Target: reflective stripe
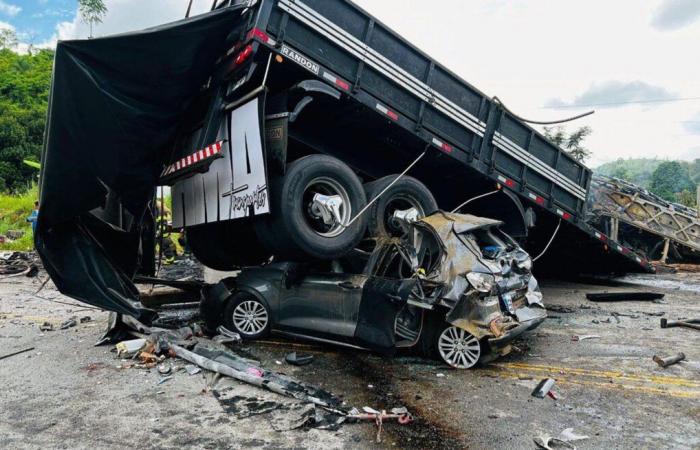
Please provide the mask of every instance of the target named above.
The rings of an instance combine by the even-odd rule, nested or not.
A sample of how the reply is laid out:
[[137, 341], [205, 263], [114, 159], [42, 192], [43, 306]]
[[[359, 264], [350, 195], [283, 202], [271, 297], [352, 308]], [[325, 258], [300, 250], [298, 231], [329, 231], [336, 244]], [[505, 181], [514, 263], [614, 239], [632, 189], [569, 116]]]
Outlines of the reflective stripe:
[[585, 200], [586, 196], [586, 191], [561, 173], [552, 168], [535, 156], [529, 153], [511, 141], [500, 133], [496, 132], [494, 136], [493, 143], [498, 147], [547, 178], [556, 183], [580, 199]]
[[[481, 137], [485, 135], [486, 124], [398, 66], [375, 50], [359, 40], [322, 15], [299, 0], [280, 0], [279, 7], [312, 29], [318, 32], [363, 62], [404, 88], [423, 101], [429, 103], [436, 109]], [[553, 169], [500, 134], [496, 133], [494, 144], [514, 157], [582, 200], [586, 199], [586, 191], [559, 172]], [[333, 76], [324, 72], [323, 77], [335, 83]]]
[[308, 26], [324, 35], [329, 39], [381, 73], [405, 88], [425, 102], [431, 103], [436, 108], [481, 137], [485, 131], [486, 124], [458, 106], [425, 84], [414, 77], [373, 49], [360, 41], [300, 1], [281, 0], [279, 4], [280, 8], [286, 11]]
[[183, 169], [193, 164], [204, 160], [221, 152], [223, 141], [218, 141], [218, 142], [207, 147], [183, 158], [170, 165], [162, 172], [161, 177], [166, 176]]

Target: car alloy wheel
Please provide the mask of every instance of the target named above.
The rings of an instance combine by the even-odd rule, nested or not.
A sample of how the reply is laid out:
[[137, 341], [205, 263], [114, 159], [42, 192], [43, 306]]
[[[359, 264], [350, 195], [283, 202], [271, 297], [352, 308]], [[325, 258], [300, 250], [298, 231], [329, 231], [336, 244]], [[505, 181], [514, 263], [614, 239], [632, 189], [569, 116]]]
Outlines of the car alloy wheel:
[[464, 330], [451, 325], [445, 329], [440, 335], [438, 339], [438, 350], [441, 357], [447, 364], [455, 368], [462, 369], [468, 369], [474, 366], [478, 362], [481, 355], [481, 349], [479, 341], [476, 337]]
[[269, 319], [267, 310], [259, 301], [253, 300], [247, 300], [238, 304], [233, 311], [233, 323], [238, 332], [245, 336], [251, 336], [259, 334], [266, 328]]

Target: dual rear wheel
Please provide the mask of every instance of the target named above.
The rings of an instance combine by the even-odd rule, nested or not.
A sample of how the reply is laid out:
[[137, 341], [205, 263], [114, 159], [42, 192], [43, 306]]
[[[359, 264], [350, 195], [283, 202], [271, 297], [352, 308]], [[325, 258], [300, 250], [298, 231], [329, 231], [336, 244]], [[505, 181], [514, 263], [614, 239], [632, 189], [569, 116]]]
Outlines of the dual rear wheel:
[[[376, 238], [402, 235], [402, 219], [416, 220], [437, 210], [437, 203], [427, 187], [415, 178], [406, 175], [396, 182], [397, 175], [391, 175], [363, 185], [352, 169], [336, 158], [325, 155], [311, 155], [298, 159], [288, 165], [284, 176], [270, 181], [270, 194], [271, 214], [251, 219], [212, 223], [187, 229], [187, 238], [193, 252], [205, 265], [218, 270], [231, 270], [237, 267], [263, 264], [273, 255], [279, 260], [298, 260], [309, 259], [332, 260], [340, 258], [356, 248], [365, 236]], [[379, 197], [362, 215], [358, 215], [375, 197]]]

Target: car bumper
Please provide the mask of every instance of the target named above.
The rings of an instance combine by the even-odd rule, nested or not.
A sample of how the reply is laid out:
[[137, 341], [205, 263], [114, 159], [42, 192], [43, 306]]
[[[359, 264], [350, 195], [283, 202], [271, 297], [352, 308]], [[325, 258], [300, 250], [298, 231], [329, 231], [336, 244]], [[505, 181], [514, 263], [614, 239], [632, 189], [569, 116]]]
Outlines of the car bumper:
[[492, 349], [498, 349], [504, 347], [523, 334], [538, 327], [546, 318], [547, 314], [545, 308], [535, 307], [524, 307], [519, 309], [516, 313], [520, 317], [519, 325], [507, 331], [501, 336], [497, 338], [489, 338], [488, 342]]

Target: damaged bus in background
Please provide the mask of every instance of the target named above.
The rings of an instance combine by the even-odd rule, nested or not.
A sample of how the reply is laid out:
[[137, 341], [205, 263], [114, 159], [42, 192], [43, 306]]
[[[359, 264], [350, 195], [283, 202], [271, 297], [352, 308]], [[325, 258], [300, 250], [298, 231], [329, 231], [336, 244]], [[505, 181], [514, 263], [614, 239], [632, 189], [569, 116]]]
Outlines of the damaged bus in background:
[[237, 276], [226, 279], [206, 291], [200, 307], [208, 329], [215, 329], [222, 324], [247, 339], [258, 339], [272, 332], [286, 336], [391, 354], [398, 349], [414, 349], [424, 356], [439, 358], [452, 367], [465, 369], [510, 351], [510, 342], [525, 332], [536, 328], [547, 316], [536, 279], [531, 275], [532, 261], [513, 239], [500, 230], [500, 221], [472, 216], [438, 212], [416, 221], [399, 219], [405, 232], [402, 237], [379, 238], [371, 254], [358, 250], [330, 263], [317, 262], [307, 263], [274, 262], [263, 267], [245, 268]]
[[[61, 292], [80, 301], [149, 322], [157, 313], [143, 306], [133, 282], [136, 275], [154, 273], [155, 193], [158, 186], [172, 186], [173, 228], [183, 229], [194, 255], [204, 264], [218, 270], [242, 270], [236, 285], [254, 276], [276, 276], [323, 266], [329, 277], [347, 273], [367, 277], [355, 294], [362, 298], [377, 276], [415, 287], [406, 297], [402, 288], [388, 297], [410, 306], [398, 311], [437, 308], [458, 335], [488, 341], [494, 348], [539, 321], [538, 291], [521, 247], [539, 255], [537, 270], [552, 273], [651, 271], [649, 262], [585, 222], [591, 171], [508, 111], [497, 99], [490, 99], [348, 0], [239, 0], [216, 2], [211, 12], [146, 30], [94, 39], [61, 42], [57, 45], [40, 181], [41, 201], [35, 243], [45, 267]], [[407, 312], [385, 318], [397, 342], [411, 341], [418, 330]], [[443, 244], [441, 261], [424, 262], [440, 245], [388, 243], [407, 238], [407, 222], [413, 235]], [[435, 212], [439, 210], [488, 217], [500, 222], [466, 232], [470, 219]], [[445, 235], [435, 221], [443, 220], [464, 231]], [[277, 319], [270, 305], [271, 325], [294, 328]], [[451, 261], [450, 249], [460, 247], [459, 261]], [[480, 252], [468, 257], [472, 239]], [[322, 298], [320, 287], [307, 300]], [[424, 233], [433, 224], [435, 233]]]

